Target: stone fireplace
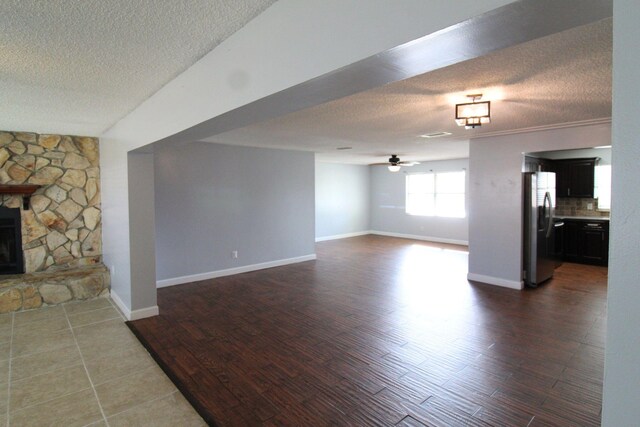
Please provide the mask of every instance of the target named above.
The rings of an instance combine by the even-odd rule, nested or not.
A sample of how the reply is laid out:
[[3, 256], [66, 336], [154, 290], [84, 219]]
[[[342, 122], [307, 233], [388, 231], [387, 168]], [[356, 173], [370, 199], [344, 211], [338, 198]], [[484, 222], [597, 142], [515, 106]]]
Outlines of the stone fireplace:
[[0, 313], [57, 304], [75, 299], [85, 299], [109, 294], [109, 274], [102, 261], [100, 192], [99, 187], [99, 155], [98, 142], [95, 138], [60, 135], [44, 135], [22, 132], [0, 132]]

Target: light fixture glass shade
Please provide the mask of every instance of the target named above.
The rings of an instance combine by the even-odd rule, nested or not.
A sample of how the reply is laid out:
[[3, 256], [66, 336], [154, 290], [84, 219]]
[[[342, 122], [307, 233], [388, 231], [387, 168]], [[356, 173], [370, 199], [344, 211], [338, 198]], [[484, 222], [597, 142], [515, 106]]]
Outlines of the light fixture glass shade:
[[475, 102], [459, 104], [456, 104], [456, 116], [455, 121], [460, 126], [464, 126], [468, 129], [474, 128], [490, 122], [490, 101], [485, 101], [481, 102]]
[[389, 171], [392, 172], [396, 172], [400, 171], [400, 168], [402, 168], [398, 165], [389, 165], [388, 168]]

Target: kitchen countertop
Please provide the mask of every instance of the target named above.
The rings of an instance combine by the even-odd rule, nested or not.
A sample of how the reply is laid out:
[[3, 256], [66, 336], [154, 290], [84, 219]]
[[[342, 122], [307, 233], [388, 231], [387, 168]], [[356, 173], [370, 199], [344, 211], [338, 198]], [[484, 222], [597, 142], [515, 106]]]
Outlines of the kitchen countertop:
[[588, 216], [579, 216], [561, 215], [557, 215], [553, 217], [559, 219], [569, 219], [590, 220], [601, 220], [608, 221], [611, 219], [608, 217]]

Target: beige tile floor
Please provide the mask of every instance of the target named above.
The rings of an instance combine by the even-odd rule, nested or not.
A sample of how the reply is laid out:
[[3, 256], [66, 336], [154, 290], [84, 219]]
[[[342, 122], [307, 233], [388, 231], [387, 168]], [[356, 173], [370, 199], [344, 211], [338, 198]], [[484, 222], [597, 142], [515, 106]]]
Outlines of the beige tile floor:
[[76, 302], [54, 307], [24, 312], [0, 315], [0, 426], [5, 418], [7, 426], [201, 426], [206, 425], [124, 324], [124, 319], [109, 299], [102, 298], [84, 302]]

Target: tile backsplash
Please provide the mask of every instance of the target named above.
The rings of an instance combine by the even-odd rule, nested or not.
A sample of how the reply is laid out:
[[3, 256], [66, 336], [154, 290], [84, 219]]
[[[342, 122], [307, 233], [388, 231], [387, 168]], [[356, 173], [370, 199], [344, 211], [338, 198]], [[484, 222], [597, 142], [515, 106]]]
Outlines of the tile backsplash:
[[[562, 198], [558, 197], [556, 200], [556, 216], [581, 216], [604, 217], [609, 217], [610, 213], [609, 211], [598, 211], [598, 199], [590, 198]], [[593, 209], [588, 209], [589, 202], [593, 205]]]

